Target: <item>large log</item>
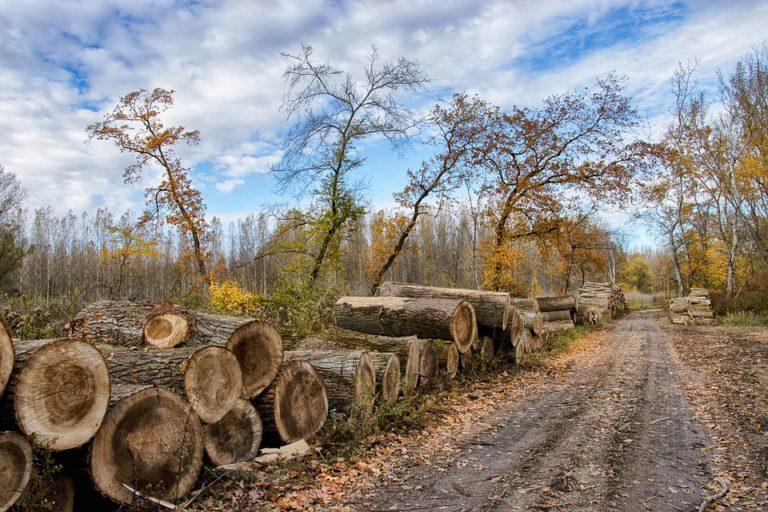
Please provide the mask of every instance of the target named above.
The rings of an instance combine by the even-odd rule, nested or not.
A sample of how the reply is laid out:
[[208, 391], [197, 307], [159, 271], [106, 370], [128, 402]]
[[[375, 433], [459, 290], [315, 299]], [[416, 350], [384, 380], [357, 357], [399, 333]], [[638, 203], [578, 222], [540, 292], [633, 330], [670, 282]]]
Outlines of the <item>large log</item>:
[[541, 316], [544, 323], [550, 322], [565, 321], [571, 321], [572, 317], [571, 310], [559, 310], [553, 311], [541, 312]]
[[76, 340], [63, 339], [59, 340], [35, 340], [15, 342], [16, 362], [9, 386], [9, 399], [12, 399], [16, 421], [20, 430], [37, 444], [54, 452], [80, 447], [90, 440], [99, 428], [107, 411], [110, 393], [110, 380], [107, 365], [99, 351], [89, 343]]
[[0, 432], [0, 512], [4, 512], [10, 509], [22, 496], [29, 483], [33, 466], [33, 453], [29, 442], [21, 435], [15, 432]]
[[400, 392], [401, 386], [401, 367], [400, 360], [396, 354], [389, 352], [369, 352], [371, 359], [376, 372], [376, 380], [377, 392], [384, 402], [389, 403], [393, 403], [397, 398]]
[[543, 327], [544, 321], [540, 313], [535, 312], [531, 311], [523, 311], [523, 322], [524, 328], [531, 330], [535, 334], [541, 334], [543, 331]]
[[203, 426], [203, 441], [206, 453], [211, 461], [216, 467], [254, 459], [258, 454], [262, 439], [262, 423], [257, 411], [249, 401], [239, 399], [226, 415], [217, 422]]
[[439, 362], [437, 349], [435, 347], [435, 343], [431, 340], [424, 340], [421, 347], [419, 370], [419, 386], [422, 387], [426, 386], [435, 380], [439, 371]]
[[369, 352], [358, 350], [297, 350], [284, 352], [284, 361], [308, 361], [319, 374], [323, 380], [330, 409], [346, 411], [354, 406], [362, 411], [371, 412], [375, 401], [376, 379], [376, 370]]
[[555, 297], [551, 296], [549, 297], [537, 297], [535, 300], [536, 310], [542, 312], [549, 312], [575, 309], [576, 302], [575, 297], [571, 296]]
[[427, 339], [440, 339], [453, 341], [460, 352], [466, 352], [471, 346], [477, 334], [477, 324], [474, 309], [469, 302], [455, 299], [439, 299], [388, 297], [343, 297], [336, 302], [334, 309], [337, 326], [366, 333], [390, 336], [402, 336], [413, 335]]
[[492, 334], [497, 330], [504, 330], [508, 322], [510, 306], [510, 298], [509, 293], [457, 288], [450, 288], [427, 286], [394, 282], [384, 282], [378, 287], [377, 296], [384, 296], [422, 298], [455, 299], [468, 301], [474, 307], [480, 335]]
[[191, 407], [174, 393], [162, 387], [114, 384], [110, 400], [110, 410], [102, 426], [94, 438], [89, 455], [89, 468], [96, 489], [106, 497], [118, 503], [130, 504], [141, 501], [125, 485], [145, 495], [166, 501], [179, 499], [190, 492], [199, 474], [202, 463], [203, 445], [201, 424]]
[[133, 349], [102, 344], [96, 346], [104, 356], [113, 381], [128, 384], [151, 384], [165, 387], [184, 397], [203, 423], [214, 423], [220, 420], [235, 404], [241, 396], [243, 387], [242, 375], [238, 361], [232, 352], [225, 348], [217, 346], [200, 347], [181, 347], [163, 350], [147, 348], [141, 349]]
[[[94, 302], [78, 313], [69, 325], [70, 336], [97, 343], [135, 347], [143, 346], [146, 329], [161, 332], [166, 327], [159, 326], [153, 328], [147, 327], [165, 315], [178, 315], [186, 320], [187, 337], [182, 341], [185, 346], [224, 346], [232, 351], [239, 361], [242, 371], [244, 395], [252, 399], [263, 391], [273, 380], [281, 363], [283, 349], [282, 340], [276, 329], [268, 323], [245, 318], [214, 314], [180, 307], [176, 305], [151, 302], [107, 301]], [[171, 329], [181, 324], [168, 321], [166, 328]], [[157, 339], [165, 339], [160, 332]]]
[[439, 363], [439, 367], [444, 373], [449, 380], [454, 379], [458, 373], [460, 362], [460, 355], [454, 343], [445, 342], [436, 347]]
[[12, 337], [12, 333], [3, 320], [0, 317], [0, 397], [1, 399], [12, 373], [14, 365], [14, 347]]
[[281, 366], [277, 377], [255, 402], [254, 404], [262, 420], [265, 442], [281, 442], [291, 443], [304, 439], [308, 439], [319, 431], [325, 423], [329, 409], [327, 394], [323, 380], [311, 364], [305, 361], [285, 361]]
[[542, 330], [541, 335], [555, 333], [572, 329], [575, 327], [574, 323], [570, 319], [564, 320], [560, 320], [550, 321], [544, 322]]

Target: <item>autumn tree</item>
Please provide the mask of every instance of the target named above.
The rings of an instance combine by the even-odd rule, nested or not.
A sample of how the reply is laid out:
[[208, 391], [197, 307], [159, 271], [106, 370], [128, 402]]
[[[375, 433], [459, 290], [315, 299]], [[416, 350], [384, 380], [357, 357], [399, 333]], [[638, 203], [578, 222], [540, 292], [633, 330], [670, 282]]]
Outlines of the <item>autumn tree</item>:
[[386, 138], [393, 142], [401, 142], [410, 136], [415, 123], [411, 112], [398, 101], [398, 95], [420, 91], [428, 81], [427, 77], [415, 62], [402, 58], [392, 63], [382, 62], [375, 48], [369, 55], [361, 77], [355, 77], [315, 58], [311, 46], [303, 45], [299, 53], [286, 55], [292, 62], [285, 73], [289, 88], [283, 107], [293, 122], [282, 145], [283, 158], [271, 169], [283, 190], [294, 189], [301, 195], [308, 194], [314, 199], [315, 211], [311, 219], [307, 252], [311, 262], [309, 271], [310, 281], [314, 283], [320, 275], [327, 257], [339, 240], [343, 230], [365, 213], [359, 197], [359, 187], [350, 174], [364, 163], [361, 142], [373, 138]]
[[127, 271], [132, 260], [144, 257], [154, 258], [158, 256], [157, 242], [148, 238], [144, 224], [131, 222], [126, 214], [118, 225], [112, 225], [107, 228], [110, 235], [108, 243], [102, 246], [101, 253], [102, 259], [109, 264], [114, 264], [117, 269], [117, 281], [111, 291], [110, 296], [120, 297], [122, 293]]
[[179, 229], [183, 236], [190, 238], [191, 255], [200, 276], [209, 284], [210, 279], [207, 268], [208, 254], [206, 247], [208, 239], [208, 228], [205, 218], [205, 205], [198, 189], [194, 186], [190, 177], [190, 169], [183, 166], [176, 149], [182, 144], [193, 145], [199, 143], [199, 131], [188, 130], [182, 126], [166, 126], [161, 116], [173, 106], [174, 91], [156, 87], [153, 91], [141, 90], [132, 92], [121, 98], [116, 107], [99, 122], [88, 126], [89, 139], [112, 141], [120, 150], [133, 156], [136, 160], [124, 170], [125, 183], [139, 182], [147, 168], [154, 167], [161, 169], [163, 178], [160, 184], [147, 188], [146, 193], [148, 208], [143, 220], [147, 221], [165, 211], [165, 221]]
[[427, 119], [428, 129], [436, 134], [429, 139], [429, 144], [436, 149], [436, 153], [431, 159], [424, 161], [418, 169], [408, 171], [408, 183], [402, 191], [395, 194], [395, 198], [401, 207], [408, 212], [407, 219], [388, 254], [376, 273], [371, 286], [371, 294], [375, 293], [383, 278], [400, 253], [420, 217], [428, 208], [428, 200], [434, 197], [443, 198], [463, 184], [463, 180], [467, 177], [467, 168], [486, 129], [489, 107], [484, 101], [476, 97], [471, 98], [457, 93], [449, 103], [437, 105]]
[[19, 267], [28, 251], [22, 242], [18, 222], [18, 217], [26, 192], [15, 175], [5, 171], [4, 167], [0, 164], [0, 286], [4, 285], [10, 277]]
[[625, 142], [629, 130], [636, 126], [637, 115], [618, 78], [609, 76], [598, 81], [594, 87], [549, 97], [539, 109], [515, 107], [498, 115], [493, 129], [489, 130], [485, 146], [476, 163], [483, 168], [485, 180], [484, 196], [487, 200], [487, 214], [494, 230], [490, 258], [493, 263], [486, 283], [493, 289], [501, 289], [504, 270], [502, 255], [511, 241], [518, 238], [534, 236], [544, 230], [557, 229], [546, 218], [561, 211], [563, 199], [579, 195], [612, 204], [620, 203], [629, 192], [644, 149], [644, 145]]

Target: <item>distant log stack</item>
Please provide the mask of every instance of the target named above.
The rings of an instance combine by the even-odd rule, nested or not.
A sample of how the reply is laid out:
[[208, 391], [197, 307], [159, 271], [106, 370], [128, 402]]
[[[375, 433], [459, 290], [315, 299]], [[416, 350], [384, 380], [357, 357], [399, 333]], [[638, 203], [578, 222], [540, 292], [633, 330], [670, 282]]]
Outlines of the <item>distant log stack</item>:
[[579, 289], [579, 293], [576, 304], [576, 313], [575, 317], [578, 322], [587, 323], [595, 323], [618, 317], [626, 313], [628, 309], [626, 303], [623, 292], [620, 286], [609, 283], [585, 282], [583, 286]]
[[667, 305], [669, 316], [672, 323], [685, 325], [690, 324], [708, 325], [714, 323], [714, 314], [712, 309], [708, 290], [703, 288], [692, 288], [688, 296], [672, 298]]
[[543, 335], [555, 333], [574, 328], [573, 316], [576, 309], [576, 298], [571, 296], [559, 297], [537, 297], [535, 300], [535, 307], [541, 316], [542, 326], [541, 331], [535, 334]]
[[390, 336], [400, 336], [415, 335], [421, 338], [453, 341], [460, 353], [468, 351], [477, 335], [477, 323], [474, 308], [468, 301], [456, 299], [437, 299], [394, 297], [343, 297], [335, 303], [334, 310], [337, 325], [343, 328], [366, 333]]
[[105, 300], [93, 303], [78, 313], [69, 325], [70, 337], [92, 342], [129, 347], [139, 347], [146, 344], [160, 348], [167, 348], [178, 345], [197, 347], [213, 345], [226, 347], [235, 355], [241, 367], [244, 395], [250, 398], [258, 396], [274, 379], [282, 361], [283, 347], [281, 337], [275, 328], [266, 322], [245, 318], [214, 314], [185, 308], [176, 305], [150, 302], [110, 301]]

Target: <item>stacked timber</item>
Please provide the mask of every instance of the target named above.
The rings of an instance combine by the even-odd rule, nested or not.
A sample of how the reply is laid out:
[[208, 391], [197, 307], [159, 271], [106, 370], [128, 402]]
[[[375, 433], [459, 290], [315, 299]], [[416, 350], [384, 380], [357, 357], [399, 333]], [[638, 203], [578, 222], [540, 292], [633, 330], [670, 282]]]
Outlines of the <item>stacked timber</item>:
[[711, 305], [711, 301], [708, 290], [703, 288], [691, 288], [688, 296], [672, 298], [667, 304], [667, 308], [671, 322], [675, 324], [679, 324], [683, 325], [692, 324], [708, 325], [714, 322], [714, 315]]
[[576, 310], [576, 298], [571, 296], [557, 297], [536, 297], [535, 302], [536, 310], [540, 313], [542, 322], [542, 330], [541, 335], [550, 334], [574, 328], [573, 316]]
[[576, 323], [598, 323], [621, 316], [627, 312], [627, 307], [623, 292], [620, 286], [609, 283], [590, 282], [586, 282], [579, 290], [575, 311], [575, 319]]

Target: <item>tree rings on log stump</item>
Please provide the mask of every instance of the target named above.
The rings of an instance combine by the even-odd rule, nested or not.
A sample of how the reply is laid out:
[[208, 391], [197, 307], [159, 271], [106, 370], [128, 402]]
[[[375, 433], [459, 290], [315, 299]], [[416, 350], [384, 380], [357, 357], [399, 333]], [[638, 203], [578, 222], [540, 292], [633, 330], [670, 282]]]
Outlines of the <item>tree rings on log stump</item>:
[[186, 397], [202, 421], [206, 423], [213, 423], [221, 420], [224, 416], [237, 402], [242, 393], [243, 381], [240, 365], [234, 354], [224, 347], [210, 346], [195, 351], [188, 359], [184, 373], [184, 385]]
[[23, 433], [34, 438], [34, 442], [53, 451], [60, 451], [80, 447], [92, 438], [101, 425], [108, 408], [110, 392], [110, 379], [107, 366], [101, 354], [93, 345], [82, 341], [65, 339], [54, 341], [44, 345], [28, 357], [15, 380], [14, 404], [17, 421]]
[[139, 500], [124, 484], [145, 495], [164, 500], [175, 500], [189, 493], [199, 474], [202, 463], [203, 442], [200, 422], [189, 405], [169, 390], [154, 386], [139, 386], [116, 384], [113, 388], [111, 400], [112, 406], [92, 443], [89, 459], [90, 472], [96, 489], [105, 496], [117, 502], [129, 504]]
[[406, 360], [405, 371], [403, 382], [403, 390], [405, 394], [411, 393], [416, 387], [418, 385], [420, 369], [420, 361], [421, 355], [420, 344], [417, 338], [414, 337], [408, 344], [408, 355]]
[[283, 358], [283, 343], [280, 335], [274, 327], [267, 322], [257, 321], [252, 321], [237, 328], [229, 337], [226, 346], [236, 356], [241, 368], [243, 384], [243, 397], [248, 398], [255, 398], [270, 385], [279, 371]]
[[8, 510], [20, 499], [30, 480], [33, 464], [32, 448], [26, 438], [15, 432], [0, 432], [0, 512], [4, 512]]
[[393, 403], [399, 395], [401, 386], [401, 368], [400, 361], [396, 354], [390, 353], [375, 353], [370, 353], [376, 371], [377, 389], [383, 401], [387, 403]]
[[438, 373], [439, 367], [438, 355], [433, 342], [430, 339], [422, 343], [419, 370], [419, 386], [425, 386], [434, 380]]
[[171, 313], [165, 313], [150, 318], [146, 323], [143, 330], [145, 343], [158, 348], [172, 348], [186, 340], [189, 326], [186, 318], [180, 315]]
[[309, 362], [297, 360], [284, 363], [281, 367], [277, 377], [263, 395], [257, 400], [256, 405], [263, 423], [265, 434], [276, 434], [283, 442], [290, 443], [309, 438], [319, 431], [325, 423], [329, 410], [328, 399], [323, 380]]
[[361, 355], [359, 364], [356, 370], [355, 379], [355, 404], [368, 414], [372, 413], [375, 404], [376, 390], [376, 370], [369, 352], [365, 350]]
[[445, 343], [441, 346], [437, 347], [440, 367], [444, 372], [447, 378], [451, 380], [455, 378], [458, 373], [460, 362], [460, 355], [454, 343]]
[[10, 378], [14, 365], [14, 348], [12, 339], [12, 335], [9, 329], [2, 319], [0, 319], [0, 396], [1, 398]]
[[253, 459], [257, 456], [261, 444], [263, 428], [259, 414], [250, 402], [240, 399], [230, 411], [216, 423], [203, 426], [203, 439], [205, 450], [212, 463], [216, 466], [226, 465]]

